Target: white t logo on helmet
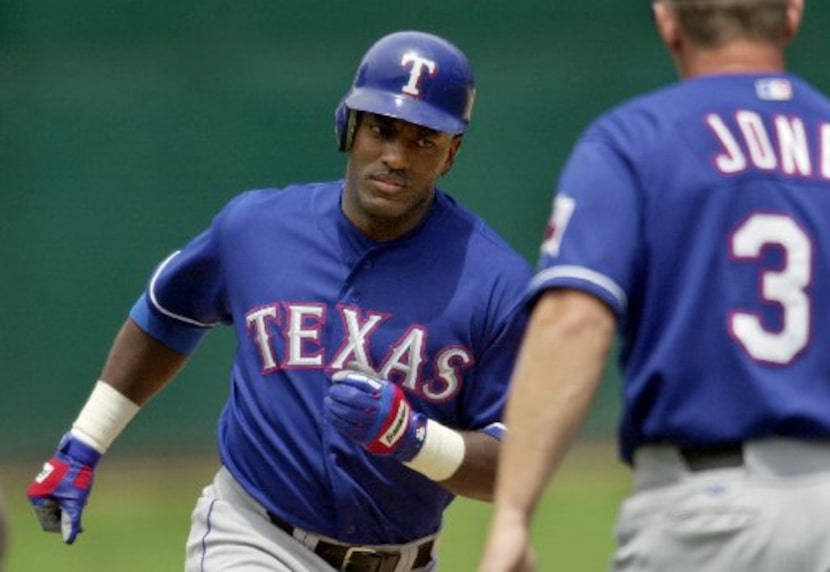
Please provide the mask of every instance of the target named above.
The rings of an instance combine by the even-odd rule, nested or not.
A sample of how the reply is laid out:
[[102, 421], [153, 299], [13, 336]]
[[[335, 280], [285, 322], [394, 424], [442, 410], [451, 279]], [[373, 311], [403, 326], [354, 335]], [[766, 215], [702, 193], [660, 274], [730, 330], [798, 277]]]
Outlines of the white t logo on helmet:
[[422, 57], [412, 52], [408, 52], [402, 56], [401, 65], [405, 67], [411, 64], [410, 74], [408, 83], [402, 87], [401, 91], [413, 96], [420, 96], [419, 84], [424, 71], [428, 71], [429, 75], [434, 75], [437, 67], [436, 62]]

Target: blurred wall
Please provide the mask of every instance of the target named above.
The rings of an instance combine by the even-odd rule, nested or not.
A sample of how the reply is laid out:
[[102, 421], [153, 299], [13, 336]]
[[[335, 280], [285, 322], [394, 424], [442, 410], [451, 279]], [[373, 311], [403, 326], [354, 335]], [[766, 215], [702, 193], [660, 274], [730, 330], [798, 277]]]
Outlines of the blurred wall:
[[[646, 1], [452, 0], [398, 3], [376, 0], [337, 1], [205, 0], [201, 2], [114, 0], [3, 0], [0, 7], [0, 308], [0, 436], [0, 458], [43, 457], [75, 417], [100, 369], [112, 338], [156, 262], [200, 230], [230, 197], [245, 189], [340, 177], [346, 159], [335, 150], [331, 113], [346, 90], [362, 53], [376, 38], [392, 30], [417, 28], [445, 35], [468, 53], [477, 72], [478, 89], [474, 118], [458, 163], [442, 186], [482, 215], [534, 264], [558, 172], [575, 137], [595, 115], [626, 98], [675, 79], [674, 72], [653, 31]], [[145, 408], [114, 449], [122, 453], [212, 450], [214, 422], [225, 395], [233, 341], [227, 329], [212, 333], [177, 381]], [[830, 89], [827, 67], [830, 8], [826, 2], [809, 2], [807, 23], [791, 50], [791, 67], [825, 90]], [[610, 435], [615, 427], [618, 384], [613, 364], [585, 431], [592, 435]]]

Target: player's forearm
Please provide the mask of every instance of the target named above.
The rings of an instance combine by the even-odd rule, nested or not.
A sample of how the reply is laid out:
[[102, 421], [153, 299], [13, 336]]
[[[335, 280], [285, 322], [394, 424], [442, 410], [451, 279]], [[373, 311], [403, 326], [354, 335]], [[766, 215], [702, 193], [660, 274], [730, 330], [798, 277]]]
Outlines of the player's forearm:
[[169, 348], [142, 330], [129, 318], [117, 334], [102, 371], [101, 378], [126, 397], [140, 406], [144, 404], [167, 384], [186, 363], [188, 357]]
[[169, 381], [186, 361], [186, 357], [170, 350], [147, 335], [129, 319], [123, 326], [116, 337], [103, 369], [102, 378], [98, 380], [70, 429], [61, 439], [56, 451], [27, 490], [27, 495], [34, 507], [43, 531], [60, 532], [65, 543], [72, 544], [82, 530], [81, 516], [92, 485], [96, 465], [122, 431], [138, 412], [143, 404]]
[[464, 458], [457, 470], [452, 476], [439, 483], [455, 494], [483, 501], [492, 501], [494, 496], [496, 471], [499, 451], [501, 444], [499, 440], [485, 433], [479, 432], [461, 432], [465, 447]]
[[186, 357], [167, 348], [145, 333], [132, 320], [127, 320], [117, 335], [104, 366], [101, 376], [71, 428], [72, 435], [101, 454], [105, 453], [113, 442], [137, 413], [142, 406], [170, 380], [186, 361]]
[[557, 292], [543, 296], [533, 313], [517, 364], [506, 414], [507, 433], [502, 447], [496, 494], [497, 510], [514, 511], [519, 518], [529, 518], [553, 474], [560, 464], [574, 436], [585, 417], [596, 392], [614, 331], [614, 321], [611, 312], [598, 300], [576, 292]]

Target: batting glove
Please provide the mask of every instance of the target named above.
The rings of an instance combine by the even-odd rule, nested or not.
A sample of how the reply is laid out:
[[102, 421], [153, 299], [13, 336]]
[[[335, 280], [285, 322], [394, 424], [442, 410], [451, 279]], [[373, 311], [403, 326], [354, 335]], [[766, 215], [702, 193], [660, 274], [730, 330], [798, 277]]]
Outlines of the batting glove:
[[83, 529], [81, 525], [81, 516], [93, 482], [93, 470], [101, 456], [99, 452], [80, 441], [69, 433], [65, 433], [53, 457], [45, 463], [42, 470], [27, 489], [27, 496], [33, 505], [42, 530], [49, 532], [61, 532], [63, 540], [66, 544], [72, 544]]
[[421, 450], [426, 434], [427, 416], [413, 411], [402, 390], [399, 386], [391, 382], [366, 373], [349, 370], [340, 370], [331, 377], [333, 382], [324, 401], [327, 417], [340, 432], [361, 444], [367, 450], [377, 455], [391, 456], [402, 462], [410, 461]]

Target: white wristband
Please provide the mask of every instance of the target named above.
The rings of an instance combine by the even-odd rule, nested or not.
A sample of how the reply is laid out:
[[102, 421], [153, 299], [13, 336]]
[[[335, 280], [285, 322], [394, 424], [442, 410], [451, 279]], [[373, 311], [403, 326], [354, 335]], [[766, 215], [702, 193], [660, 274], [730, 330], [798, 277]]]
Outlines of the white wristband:
[[96, 384], [92, 392], [71, 429], [72, 435], [104, 455], [115, 439], [138, 412], [140, 407], [106, 382], [99, 380]]
[[426, 425], [426, 436], [420, 451], [412, 460], [404, 463], [408, 467], [421, 473], [435, 481], [442, 481], [447, 479], [455, 473], [463, 462], [466, 448], [463, 436], [459, 433], [429, 418]]

